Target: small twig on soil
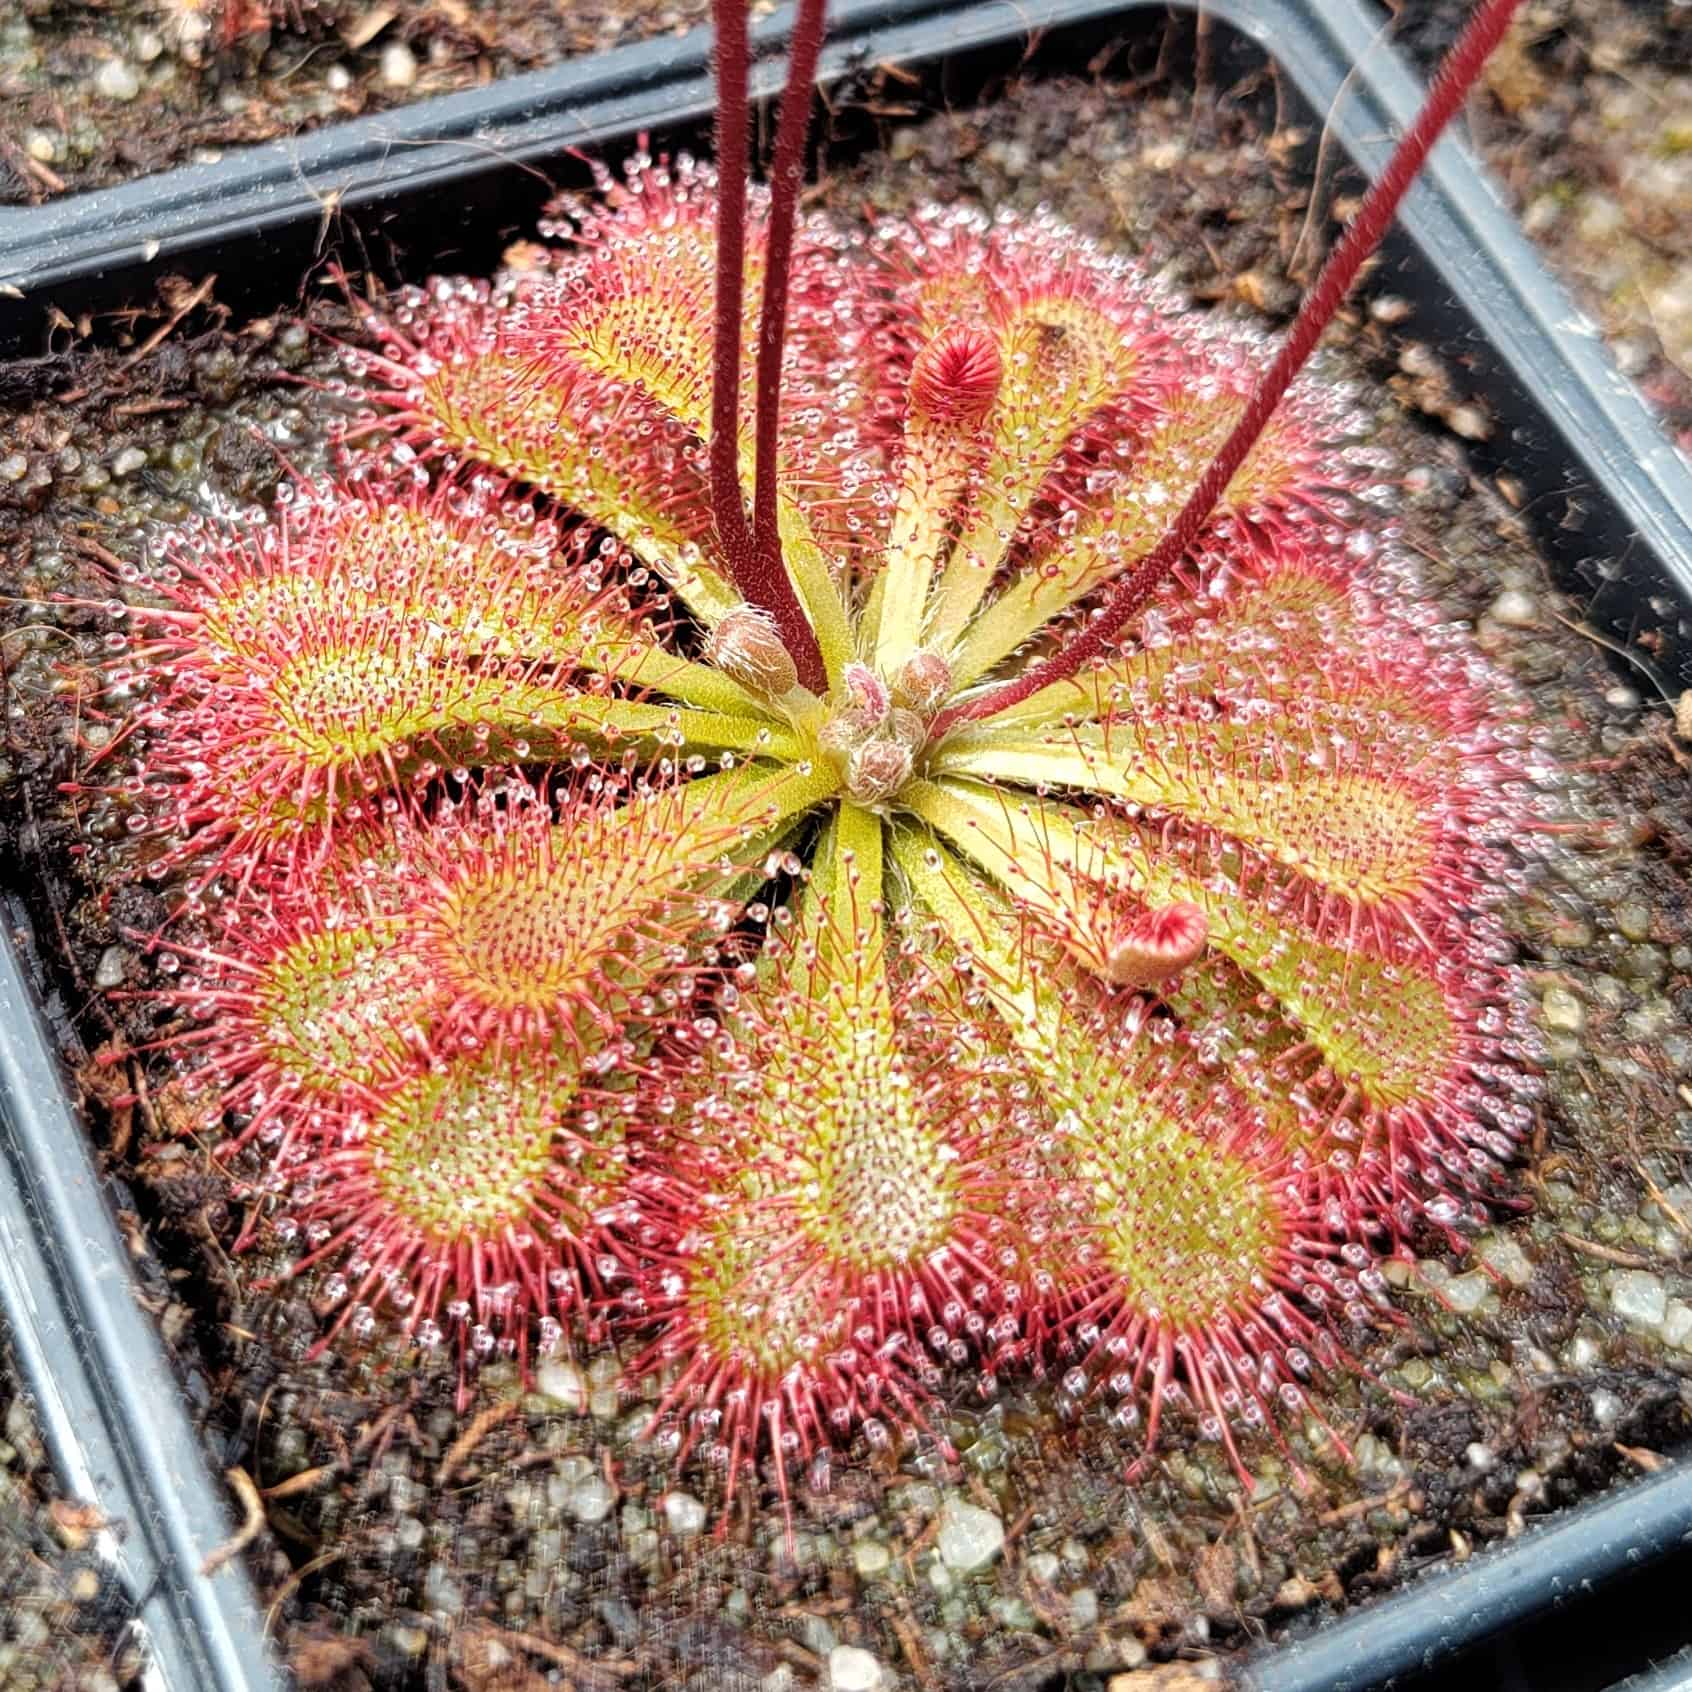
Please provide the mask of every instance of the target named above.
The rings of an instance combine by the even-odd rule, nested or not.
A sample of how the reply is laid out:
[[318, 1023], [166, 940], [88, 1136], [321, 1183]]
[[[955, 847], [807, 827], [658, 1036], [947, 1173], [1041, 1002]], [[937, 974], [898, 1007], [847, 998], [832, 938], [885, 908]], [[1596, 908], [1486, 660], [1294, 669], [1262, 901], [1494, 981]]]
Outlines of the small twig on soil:
[[1020, 1539], [1035, 1517], [1037, 1506], [1030, 1504], [1008, 1526], [1006, 1532], [1006, 1545], [1013, 1544]]
[[1243, 1496], [1235, 1502], [1235, 1520], [1239, 1533], [1243, 1555], [1254, 1583], [1260, 1583], [1262, 1578], [1262, 1567], [1257, 1540]]
[[622, 1679], [641, 1673], [643, 1665], [634, 1659], [598, 1657], [590, 1659], [568, 1646], [527, 1632], [485, 1625], [475, 1628], [461, 1628], [460, 1632], [474, 1632], [483, 1636], [491, 1635], [501, 1643], [518, 1647], [584, 1679], [585, 1683], [591, 1685], [594, 1677], [609, 1676]]
[[1365, 1514], [1372, 1510], [1402, 1501], [1411, 1490], [1411, 1484], [1408, 1478], [1400, 1478], [1385, 1494], [1357, 1499], [1322, 1514], [1317, 1518], [1319, 1525], [1330, 1526]]
[[111, 413], [115, 417], [138, 417], [177, 411], [187, 408], [191, 402], [185, 398], [158, 398], [154, 399], [130, 401], [114, 406]]
[[272, 1394], [277, 1389], [273, 1381], [265, 1390], [260, 1400], [256, 1416], [253, 1438], [253, 1445], [255, 1453], [255, 1467], [262, 1471], [262, 1467], [256, 1460], [260, 1440], [265, 1423]]
[[0, 148], [17, 171], [32, 178], [50, 193], [63, 193], [66, 189], [66, 182], [45, 163], [34, 158], [8, 139], [0, 143]]
[[1692, 1223], [1675, 1206], [1641, 1162], [1636, 1160], [1634, 1166], [1636, 1172], [1645, 1186], [1651, 1201], [1664, 1211], [1674, 1227], [1684, 1234], [1692, 1235]]
[[201, 1229], [201, 1243], [206, 1256], [211, 1259], [216, 1271], [221, 1274], [231, 1293], [239, 1301], [240, 1284], [232, 1260], [224, 1249], [211, 1218], [212, 1207], [209, 1203], [200, 1207], [196, 1217]]
[[816, 1618], [849, 1613], [858, 1606], [858, 1598], [848, 1595], [841, 1595], [833, 1598], [791, 1602], [780, 1606], [775, 1612], [778, 1616], [802, 1616]]
[[199, 1574], [209, 1576], [234, 1558], [254, 1540], [265, 1524], [266, 1518], [264, 1503], [259, 1491], [245, 1469], [238, 1466], [226, 1470], [226, 1479], [241, 1500], [245, 1511], [245, 1518], [234, 1535], [207, 1555], [200, 1567]]
[[999, 1515], [1001, 1508], [1000, 1503], [987, 1488], [978, 1473], [971, 1471], [965, 1477], [966, 1484], [977, 1504], [990, 1514]]
[[282, 1606], [287, 1600], [310, 1575], [344, 1557], [348, 1549], [342, 1546], [327, 1550], [291, 1572], [281, 1584], [266, 1611], [264, 1631], [267, 1636], [274, 1631], [276, 1620]]
[[325, 1464], [303, 1471], [262, 1490], [262, 1497], [269, 1500], [279, 1500], [315, 1490], [332, 1479], [340, 1472], [338, 1464]]
[[443, 1487], [450, 1484], [466, 1460], [489, 1432], [511, 1416], [517, 1410], [517, 1401], [513, 1399], [489, 1406], [477, 1414], [463, 1433], [447, 1451], [437, 1478], [437, 1484]]
[[361, 1453], [387, 1433], [404, 1412], [405, 1406], [394, 1403], [385, 1409], [361, 1432], [354, 1448], [356, 1452]]
[[[1328, 203], [1328, 192], [1333, 172], [1331, 157], [1335, 118], [1341, 106], [1348, 100], [1365, 61], [1361, 57], [1348, 71], [1330, 103], [1318, 143], [1305, 219], [1285, 265], [1288, 276], [1301, 283], [1310, 276], [1314, 267], [1305, 257], [1306, 248], [1316, 246], [1320, 240], [1317, 230], [1322, 212]], [[1375, 34], [1365, 55], [1381, 43], [1396, 27], [1397, 19], [1390, 16]]]
[[1584, 1254], [1621, 1267], [1632, 1269], [1648, 1269], [1654, 1267], [1656, 1259], [1586, 1239], [1567, 1230], [1558, 1230], [1560, 1237], [1574, 1249]]
[[820, 1677], [825, 1667], [823, 1660], [793, 1639], [784, 1638], [773, 1641], [773, 1648], [778, 1656], [813, 1675]]
[[1001, 1670], [983, 1685], [982, 1692], [994, 1692], [1000, 1688], [1021, 1687], [1033, 1684], [1047, 1684], [1048, 1671], [1060, 1671], [1070, 1653], [1068, 1647], [1048, 1651], [1040, 1656]]
[[63, 543], [72, 549], [92, 558], [114, 570], [125, 568], [127, 562], [96, 540], [89, 536], [72, 531], [63, 535]]
[[[1141, 1540], [1163, 1570], [1172, 1570], [1178, 1565], [1175, 1553], [1167, 1537], [1150, 1518], [1145, 1518], [1138, 1524]], [[1116, 1545], [1124, 1541], [1114, 1541], [1110, 1550], [1114, 1553]]]
[[937, 1512], [929, 1521], [901, 1556], [907, 1570], [914, 1575], [914, 1557], [938, 1536], [940, 1525], [940, 1519]]
[[934, 1692], [938, 1684], [907, 1601], [902, 1594], [897, 1594], [898, 1613], [889, 1615], [887, 1619], [923, 1692]]
[[1676, 698], [1667, 692], [1653, 667], [1628, 648], [1602, 635], [1584, 622], [1570, 619], [1550, 607], [1550, 616], [1569, 630], [1620, 657], [1648, 679], [1664, 701], [1672, 708]]
[[216, 275], [211, 272], [182, 301], [168, 319], [119, 364], [118, 370], [122, 372], [131, 369], [160, 345], [191, 312], [210, 298]]

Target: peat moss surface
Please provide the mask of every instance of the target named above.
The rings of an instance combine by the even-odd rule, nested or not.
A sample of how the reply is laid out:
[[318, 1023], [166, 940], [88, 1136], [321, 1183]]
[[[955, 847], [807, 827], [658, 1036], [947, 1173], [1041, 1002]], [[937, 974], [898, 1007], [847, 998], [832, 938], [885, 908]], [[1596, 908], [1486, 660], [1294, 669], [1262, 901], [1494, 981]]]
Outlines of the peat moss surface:
[[[234, 889], [162, 841], [131, 760], [167, 731], [157, 702], [240, 705], [271, 655], [241, 645], [276, 607], [225, 595], [225, 673], [189, 673], [169, 617], [195, 583], [161, 573], [186, 522], [343, 521], [292, 491], [331, 461], [325, 427], [360, 419], [395, 377], [367, 345], [347, 361], [299, 328], [178, 329], [144, 357], [92, 351], [37, 376], [50, 389], [7, 415], [0, 483], [7, 739], [1, 757], [8, 875], [25, 893], [86, 1045], [72, 1055], [97, 1139], [141, 1196], [136, 1252], [163, 1265], [157, 1305], [218, 1467], [243, 1467], [267, 1502], [248, 1564], [301, 1681], [320, 1685], [645, 1688], [1092, 1688], [1166, 1658], [1223, 1656], [1315, 1606], [1350, 1604], [1653, 1463], [1686, 1433], [1692, 1364], [1692, 853], [1685, 747], [1580, 630], [1506, 503], [1467, 476], [1454, 433], [1477, 398], [1399, 330], [1403, 303], [1376, 295], [1333, 335], [1321, 391], [1343, 382], [1348, 424], [1438, 630], [1466, 629], [1530, 730], [1514, 802], [1534, 816], [1532, 864], [1496, 910], [1522, 972], [1492, 1031], [1531, 1021], [1543, 1071], [1484, 1199], [1430, 1169], [1432, 1194], [1387, 1218], [1399, 1244], [1292, 1277], [1284, 1245], [1310, 1224], [1251, 1132], [1198, 1146], [1179, 1113], [1181, 1068], [1093, 1077], [1070, 1125], [1033, 1151], [1080, 1161], [1083, 1193], [957, 1131], [958, 1098], [988, 1121], [1027, 1108], [1016, 1019], [977, 1016], [991, 955], [863, 938], [874, 902], [850, 897], [879, 840], [854, 819], [926, 804], [923, 728], [950, 684], [880, 624], [890, 660], [841, 686], [821, 720], [772, 708], [745, 767], [813, 736], [809, 834], [766, 796], [752, 868], [688, 795], [721, 768], [609, 814], [590, 784], [597, 753], [547, 789], [574, 809], [561, 832], [508, 787], [496, 836], [470, 803], [398, 897], [379, 783], [365, 860], [317, 866], [322, 906], [270, 907], [264, 978], [205, 968]], [[1225, 101], [1062, 81], [892, 133], [884, 153], [832, 175], [818, 209], [845, 229], [938, 203], [1057, 218], [1207, 313], [1218, 347], [1270, 331], [1297, 297], [1286, 271], [1307, 217], [1284, 147]], [[338, 631], [306, 678], [316, 731], [376, 736], [382, 700], [429, 713], [400, 671], [421, 650], [476, 704], [452, 724], [482, 763], [518, 695], [534, 726], [499, 755], [534, 762], [564, 708], [555, 671], [512, 658], [533, 628], [595, 628], [597, 664], [651, 664], [650, 605], [611, 586], [562, 603], [528, 562], [579, 542], [539, 508], [505, 538], [503, 614], [441, 643], [430, 605], [482, 567], [472, 546], [433, 578], [408, 549], [429, 524], [475, 523], [481, 507], [416, 486], [360, 507], [415, 598], [408, 634], [374, 670], [357, 583], [333, 605], [292, 601], [300, 626]], [[1125, 1383], [1013, 1358], [986, 1380], [967, 1286], [899, 1283], [889, 1267], [992, 1216], [1029, 1185], [1065, 1198], [1119, 1290], [1200, 1339], [1165, 1351], [1108, 1311], [1073, 1360], [1122, 1340]], [[1095, 901], [1030, 937], [1057, 980], [1085, 966], [1117, 1007], [1177, 980], [1230, 932], [1215, 888], [1174, 876], [1150, 923]], [[701, 924], [717, 933], [711, 1023], [584, 1076], [562, 1102], [509, 1054], [557, 1041], [555, 1074], [576, 1074], [588, 1029], [662, 1017], [665, 985], [642, 974], [653, 943], [692, 944]], [[642, 1156], [637, 1084], [660, 1072], [683, 1104], [732, 1056], [722, 1031], [777, 1046], [679, 1155], [631, 1242], [620, 1171]], [[796, 696], [763, 628], [719, 613], [694, 615], [657, 688], [696, 690], [687, 720]], [[273, 824], [308, 858], [323, 788], [266, 765], [244, 811], [200, 809], [218, 774], [212, 754], [181, 760], [168, 802], [232, 854]], [[963, 336], [914, 375], [940, 442], [1023, 366]], [[276, 1176], [270, 1117], [351, 1088], [368, 1101], [358, 1132], [286, 1129], [320, 1161], [314, 1184]], [[748, 1158], [723, 1203], [696, 1205], [713, 1146], [744, 1148], [776, 1123], [808, 1176], [773, 1197]], [[1244, 780], [1164, 832], [1181, 852], [1244, 827], [1237, 812], [1269, 803]], [[834, 1332], [824, 1294], [845, 1284], [905, 1287], [865, 1335]], [[1086, 1125], [1133, 1087], [1147, 1120], [1132, 1167]], [[402, 922], [431, 967], [403, 983], [408, 1014], [369, 1026], [368, 1005], [394, 1002], [389, 926]], [[1074, 314], [1029, 349], [1071, 382], [1087, 318]], [[932, 1312], [931, 1367], [878, 1361], [914, 1313]], [[600, 906], [564, 896], [583, 870], [621, 880], [615, 946]], [[742, 1216], [776, 1217], [812, 1256], [761, 1258]], [[1287, 800], [1271, 831], [1310, 874], [1313, 828]], [[932, 862], [893, 832], [887, 856], [943, 906]], [[447, 763], [418, 777], [435, 807], [475, 788]], [[211, 1019], [218, 1074], [167, 1038]], [[786, 961], [773, 987], [746, 967], [767, 927]], [[679, 318], [625, 322], [660, 352], [689, 329]], [[945, 1067], [910, 1051], [911, 1028], [948, 1030]], [[813, 1382], [811, 1397], [758, 1396], [772, 1369]], [[345, 1248], [347, 1214], [408, 1218]], [[1371, 838], [1416, 844], [1375, 795]], [[1133, 1053], [1157, 1047], [1169, 1013], [1143, 1010]], [[849, 1058], [815, 1079], [845, 1005]], [[1226, 1215], [1232, 1258], [1191, 1271]], [[504, 1244], [468, 1260], [450, 1247], [470, 1226]], [[317, 325], [346, 342], [364, 335], [337, 305]], [[433, 1070], [406, 1078], [418, 1035], [435, 1040]], [[961, 1063], [958, 1028], [1003, 1032]], [[1282, 977], [1256, 1003], [1272, 1044]], [[696, 1359], [733, 1356], [699, 1397]], [[641, 703], [603, 688], [600, 723]], [[675, 890], [714, 873], [709, 909]], [[1085, 1208], [1087, 1191], [1114, 1192], [1106, 1225]], [[1022, 1232], [1035, 1306], [1041, 1241]], [[1017, 1272], [969, 1245], [983, 1279]], [[208, 572], [228, 552], [191, 529]], [[1156, 1191], [1158, 1232], [1133, 1214]]]

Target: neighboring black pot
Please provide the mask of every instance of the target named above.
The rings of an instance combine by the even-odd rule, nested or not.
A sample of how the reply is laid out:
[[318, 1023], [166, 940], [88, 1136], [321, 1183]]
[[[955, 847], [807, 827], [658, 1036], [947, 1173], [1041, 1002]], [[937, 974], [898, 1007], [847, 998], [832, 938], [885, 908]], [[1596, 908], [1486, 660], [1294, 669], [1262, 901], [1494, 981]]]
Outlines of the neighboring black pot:
[[[145, 297], [160, 266], [217, 269], [219, 300], [255, 311], [284, 308], [319, 255], [328, 216], [354, 220], [366, 252], [405, 272], [490, 269], [504, 240], [528, 232], [547, 187], [516, 163], [627, 145], [641, 131], [672, 138], [711, 110], [707, 35], [647, 43], [34, 209], [0, 209], [0, 355], [27, 356], [44, 340], [48, 309], [106, 311]], [[64, 1485], [128, 1528], [108, 1553], [135, 1599], [171, 1692], [258, 1692], [275, 1677], [251, 1595], [237, 1566], [202, 1578], [199, 1562], [231, 1530], [223, 1488], [209, 1474], [160, 1343], [136, 1307], [126, 1256], [38, 1006], [51, 1001], [21, 907], [2, 912], [14, 946], [0, 944], [0, 1300]], [[1387, 257], [1394, 292], [1414, 302], [1418, 332], [1459, 353], [1468, 380], [1502, 422], [1495, 454], [1525, 486], [1541, 543], [1593, 622], [1624, 643], [1650, 630], [1657, 671], [1692, 687], [1692, 475], [1603, 353], [1596, 330], [1549, 277], [1470, 158], [1448, 140], [1409, 197]], [[1476, 1684], [1532, 1688], [1569, 1684], [1581, 1641], [1604, 1633], [1614, 1674], [1642, 1669], [1682, 1641], [1689, 1626], [1674, 1595], [1692, 1589], [1692, 1463], [1684, 1462], [1530, 1527], [1523, 1537], [1239, 1660], [1232, 1673], [1254, 1692], [1362, 1692], [1487, 1644]], [[1081, 63], [1154, 0], [837, 0], [821, 76], [832, 81], [887, 62], [913, 65], [956, 100], [1025, 60], [1031, 35], [1045, 63]], [[1269, 56], [1360, 167], [1374, 169], [1417, 106], [1420, 87], [1378, 38], [1378, 20], [1356, 0], [1209, 0], [1214, 52], [1249, 63]], [[786, 8], [759, 27], [760, 46], [779, 47], [790, 24]], [[754, 74], [759, 94], [773, 93], [781, 66], [765, 62]], [[1627, 1627], [1613, 1625], [1625, 1578]], [[1588, 1595], [1612, 1607], [1601, 1626]]]

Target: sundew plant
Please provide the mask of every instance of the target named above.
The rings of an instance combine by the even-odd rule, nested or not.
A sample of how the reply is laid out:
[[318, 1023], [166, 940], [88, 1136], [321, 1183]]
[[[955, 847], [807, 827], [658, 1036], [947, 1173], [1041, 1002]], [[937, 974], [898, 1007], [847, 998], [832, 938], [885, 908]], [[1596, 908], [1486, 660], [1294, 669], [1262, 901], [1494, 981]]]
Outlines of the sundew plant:
[[320, 1344], [387, 1324], [474, 1363], [614, 1334], [678, 1459], [716, 1465], [726, 1498], [763, 1466], [784, 1497], [793, 1465], [833, 1443], [935, 1438], [948, 1399], [1036, 1375], [1071, 1409], [1101, 1399], [1142, 1461], [1172, 1418], [1247, 1470], [1251, 1447], [1308, 1426], [1310, 1377], [1348, 1368], [1347, 1336], [1393, 1320], [1380, 1263], [1430, 1230], [1460, 1244], [1532, 1117], [1531, 1042], [1494, 904], [1520, 873], [1510, 842], [1531, 821], [1528, 745], [1506, 686], [1420, 596], [1345, 396], [1301, 367], [1508, 19], [1512, 0], [1487, 0], [1280, 347], [1211, 320], [1056, 222], [935, 209], [867, 229], [796, 212], [824, 5], [801, 0], [767, 194], [749, 188], [746, 5], [720, 3], [717, 168], [645, 155], [552, 209], [543, 261], [491, 284], [435, 282], [371, 318], [378, 350], [348, 354], [350, 392], [366, 395], [340, 480], [292, 485], [263, 524], [188, 526], [165, 545], [115, 686], [138, 693], [125, 787], [157, 859], [184, 866], [204, 945], [168, 928], [156, 941], [175, 982], [152, 995], [162, 1032], [235, 1149], [262, 1160], [260, 1221], [331, 1308]]

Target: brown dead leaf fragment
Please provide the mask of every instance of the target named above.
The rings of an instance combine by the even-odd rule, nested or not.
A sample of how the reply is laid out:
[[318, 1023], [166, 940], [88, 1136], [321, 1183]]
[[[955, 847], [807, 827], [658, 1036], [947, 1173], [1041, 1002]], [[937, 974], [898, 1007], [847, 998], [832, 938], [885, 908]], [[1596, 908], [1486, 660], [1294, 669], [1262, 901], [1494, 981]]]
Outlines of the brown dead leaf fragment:
[[1149, 1575], [1139, 1581], [1125, 1602], [1115, 1610], [1114, 1619], [1138, 1630], [1160, 1631], [1164, 1628], [1179, 1625], [1190, 1613], [1190, 1599], [1179, 1580]]
[[518, 1409], [516, 1400], [507, 1400], [486, 1407], [477, 1414], [447, 1452], [440, 1469], [437, 1484], [444, 1487], [454, 1479], [485, 1436], [494, 1428], [509, 1418]]
[[367, 9], [356, 18], [350, 21], [341, 31], [342, 39], [349, 48], [355, 51], [365, 46], [392, 23], [398, 15], [398, 8], [392, 5], [382, 4]]
[[1655, 1266], [1656, 1259], [1614, 1247], [1576, 1235], [1567, 1230], [1558, 1230], [1561, 1238], [1571, 1247], [1582, 1254], [1628, 1269], [1649, 1269]]
[[1207, 1547], [1197, 1561], [1194, 1577], [1206, 1613], [1214, 1620], [1227, 1619], [1233, 1612], [1236, 1604], [1237, 1562], [1234, 1552], [1225, 1540], [1219, 1539]]
[[302, 1688], [318, 1688], [347, 1683], [342, 1679], [352, 1671], [359, 1671], [360, 1678], [355, 1684], [367, 1685], [362, 1672], [375, 1668], [375, 1655], [366, 1640], [334, 1633], [326, 1627], [314, 1625], [294, 1629], [290, 1634], [287, 1646], [287, 1666], [295, 1684]]
[[215, 272], [206, 275], [198, 284], [190, 287], [184, 278], [166, 276], [159, 281], [158, 290], [171, 314], [168, 320], [143, 341], [119, 366], [120, 372], [131, 369], [163, 343], [190, 312], [210, 300], [216, 279]]
[[245, 1513], [243, 1521], [233, 1536], [208, 1554], [202, 1563], [199, 1571], [202, 1576], [210, 1576], [234, 1558], [254, 1540], [265, 1524], [265, 1508], [261, 1494], [244, 1468], [232, 1467], [226, 1471], [226, 1478], [242, 1503]]
[[454, 1636], [449, 1651], [449, 1670], [453, 1683], [471, 1692], [554, 1692], [546, 1678], [533, 1670], [495, 1628], [472, 1625], [460, 1628]]
[[1618, 1441], [1614, 1445], [1615, 1451], [1645, 1473], [1656, 1473], [1668, 1466], [1669, 1460], [1660, 1454], [1647, 1448], [1626, 1445]]
[[1535, 27], [1524, 15], [1514, 23], [1496, 49], [1484, 72], [1483, 80], [1488, 91], [1508, 115], [1518, 116], [1543, 104], [1548, 93], [1546, 77], [1531, 55]]
[[282, 1500], [313, 1491], [326, 1484], [340, 1472], [338, 1464], [328, 1464], [304, 1470], [263, 1490], [263, 1496], [270, 1500]]
[[97, 1505], [66, 1499], [55, 1499], [49, 1505], [49, 1515], [55, 1529], [66, 1546], [73, 1551], [86, 1547], [93, 1535], [108, 1527], [108, 1519]]
[[1196, 1663], [1172, 1663], [1137, 1669], [1113, 1675], [1107, 1683], [1107, 1692], [1216, 1692], [1218, 1682], [1204, 1671], [1204, 1665]]
[[540, 1657], [569, 1673], [584, 1692], [609, 1692], [614, 1683], [640, 1673], [641, 1665], [629, 1658], [603, 1657], [592, 1659], [564, 1644], [532, 1633], [513, 1629], [504, 1629], [500, 1635], [503, 1642]]
[[1291, 1610], [1302, 1609], [1319, 1600], [1334, 1604], [1342, 1603], [1344, 1596], [1343, 1584], [1334, 1570], [1328, 1568], [1314, 1582], [1301, 1574], [1294, 1574], [1284, 1581], [1274, 1594], [1273, 1602], [1274, 1608]]

